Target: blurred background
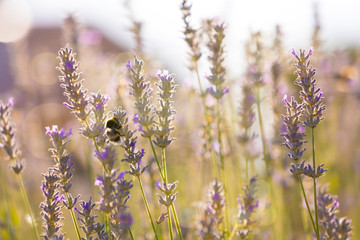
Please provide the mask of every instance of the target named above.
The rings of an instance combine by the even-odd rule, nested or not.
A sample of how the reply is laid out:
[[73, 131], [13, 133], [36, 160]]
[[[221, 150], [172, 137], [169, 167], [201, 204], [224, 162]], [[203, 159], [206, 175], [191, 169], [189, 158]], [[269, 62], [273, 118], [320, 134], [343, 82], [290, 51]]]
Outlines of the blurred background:
[[[164, 68], [175, 74], [180, 86], [178, 95], [182, 102], [177, 103], [177, 123], [185, 129], [176, 129], [177, 142], [188, 150], [183, 152], [175, 147], [173, 155], [179, 154], [190, 162], [194, 155], [199, 134], [185, 128], [194, 120], [194, 125], [198, 124], [194, 95], [188, 93], [198, 91], [193, 74], [188, 69], [187, 55], [188, 49], [183, 36], [184, 25], [180, 9], [181, 1], [157, 0], [106, 1], [86, 0], [0, 0], [0, 100], [4, 102], [11, 96], [15, 98], [15, 109], [12, 117], [17, 126], [17, 139], [23, 149], [26, 160], [25, 177], [28, 190], [36, 193], [31, 200], [35, 207], [43, 200], [39, 188], [43, 173], [53, 163], [47, 150], [49, 146], [48, 138], [45, 134], [45, 126], [58, 125], [67, 129], [75, 129], [71, 147], [77, 160], [75, 180], [83, 184], [74, 184], [74, 190], [86, 198], [91, 194], [92, 182], [85, 183], [87, 167], [85, 159], [93, 157], [88, 144], [78, 133], [79, 124], [63, 105], [65, 98], [58, 82], [57, 52], [68, 43], [78, 52], [77, 59], [81, 62], [80, 70], [84, 72], [85, 84], [91, 93], [100, 91], [109, 95], [113, 101], [110, 105], [115, 106], [121, 103], [130, 110], [132, 105], [125, 100], [129, 97], [126, 87], [126, 62], [137, 55], [149, 61], [148, 75], [154, 75], [157, 70]], [[308, 49], [314, 47], [313, 65], [318, 69], [319, 85], [324, 92], [328, 109], [325, 114], [327, 121], [319, 127], [319, 152], [323, 152], [318, 162], [324, 162], [331, 173], [326, 176], [324, 181], [330, 184], [330, 191], [339, 195], [342, 215], [347, 215], [354, 220], [355, 233], [359, 233], [360, 215], [360, 129], [359, 99], [360, 41], [360, 0], [321, 0], [317, 1], [305, 0], [260, 0], [248, 1], [226, 0], [193, 0], [191, 24], [200, 29], [204, 20], [215, 17], [228, 23], [226, 34], [226, 63], [229, 79], [234, 86], [231, 101], [236, 105], [241, 94], [239, 86], [243, 81], [247, 69], [245, 45], [249, 40], [251, 33], [261, 32], [264, 44], [270, 49], [276, 35], [281, 36], [286, 57], [283, 63], [288, 83], [294, 80], [290, 49]], [[184, 181], [182, 190], [192, 192], [178, 204], [183, 211], [182, 220], [192, 218], [190, 202], [199, 200], [196, 189], [189, 190], [184, 187], [194, 182], [190, 179]], [[266, 130], [269, 136], [273, 133], [271, 112], [265, 108], [265, 122], [269, 124]], [[184, 164], [179, 160], [170, 164], [170, 171], [179, 168], [185, 171], [191, 164]], [[209, 71], [205, 60], [201, 60], [200, 75], [205, 76]], [[175, 176], [182, 178], [181, 171], [176, 171]], [[7, 176], [10, 180], [13, 172], [7, 171]], [[193, 170], [189, 175], [195, 177], [197, 172]], [[289, 86], [283, 93], [292, 91]], [[272, 217], [268, 224], [276, 219]], [[269, 53], [269, 58], [276, 53]], [[184, 95], [189, 102], [184, 102]]]

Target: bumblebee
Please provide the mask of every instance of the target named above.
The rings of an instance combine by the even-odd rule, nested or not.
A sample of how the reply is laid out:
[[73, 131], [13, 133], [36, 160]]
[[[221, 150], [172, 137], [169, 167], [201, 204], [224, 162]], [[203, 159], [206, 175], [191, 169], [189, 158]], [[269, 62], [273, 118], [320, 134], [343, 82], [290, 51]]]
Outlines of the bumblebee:
[[106, 134], [109, 140], [113, 142], [118, 142], [120, 141], [122, 136], [123, 136], [121, 133], [122, 126], [119, 120], [115, 118], [112, 118], [107, 121], [106, 125], [107, 131], [106, 129]]

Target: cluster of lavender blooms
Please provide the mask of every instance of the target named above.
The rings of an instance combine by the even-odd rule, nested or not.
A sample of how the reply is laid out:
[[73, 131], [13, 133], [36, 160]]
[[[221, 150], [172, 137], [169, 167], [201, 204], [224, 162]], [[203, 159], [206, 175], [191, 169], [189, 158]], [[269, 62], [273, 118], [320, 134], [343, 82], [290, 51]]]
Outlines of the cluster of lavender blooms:
[[221, 183], [220, 184], [216, 178], [211, 185], [211, 190], [209, 193], [210, 202], [206, 203], [198, 221], [198, 230], [197, 235], [202, 239], [222, 239], [223, 233], [219, 231], [221, 223], [223, 222], [223, 216], [225, 200], [224, 196], [223, 187]]
[[[105, 239], [122, 238], [127, 236], [132, 222], [132, 218], [126, 205], [129, 197], [129, 191], [132, 187], [131, 181], [124, 180], [125, 171], [120, 173], [118, 169], [113, 169], [117, 159], [117, 153], [112, 142], [107, 139], [105, 125], [107, 117], [105, 110], [109, 98], [99, 93], [95, 94], [93, 93], [89, 94], [85, 87], [82, 84], [81, 74], [78, 70], [79, 64], [76, 62], [75, 55], [68, 46], [66, 48], [59, 51], [60, 67], [58, 68], [62, 74], [59, 78], [61, 85], [64, 89], [64, 94], [69, 99], [64, 105], [71, 110], [83, 125], [80, 130], [81, 134], [93, 142], [95, 149], [94, 155], [103, 166], [103, 174], [95, 178], [95, 185], [99, 187], [100, 200], [97, 204], [100, 211], [104, 213], [107, 217], [107, 223], [104, 225], [98, 223], [94, 225], [94, 218], [90, 214], [91, 199], [87, 202], [83, 201], [81, 205], [84, 209], [81, 211], [77, 210], [78, 213], [83, 216], [82, 223], [82, 228], [86, 235], [90, 238], [92, 233], [97, 232], [99, 239]], [[115, 109], [117, 116], [121, 122], [125, 126], [127, 120], [125, 112]], [[125, 127], [121, 131], [129, 129]], [[123, 132], [118, 134], [125, 135]]]
[[[179, 237], [182, 239], [182, 235], [176, 212], [174, 203], [177, 193], [175, 190], [178, 182], [170, 183], [168, 181], [166, 162], [165, 148], [173, 142], [174, 138], [170, 138], [170, 134], [174, 128], [172, 125], [174, 118], [175, 111], [172, 105], [173, 104], [172, 99], [176, 86], [174, 78], [175, 74], [170, 74], [166, 71], [158, 73], [157, 76], [159, 80], [156, 84], [159, 90], [157, 94], [158, 95], [159, 107], [155, 108], [151, 103], [152, 95], [152, 88], [150, 82], [146, 78], [143, 72], [143, 61], [139, 60], [135, 57], [133, 66], [129, 60], [127, 65], [130, 82], [131, 94], [135, 99], [135, 107], [137, 111], [134, 120], [135, 123], [139, 124], [139, 131], [141, 132], [141, 136], [149, 140], [158, 168], [161, 178], [162, 184], [157, 184], [157, 189], [161, 191], [166, 196], [160, 196], [159, 203], [167, 208], [167, 213], [163, 213], [159, 218], [157, 222], [159, 223], [168, 218], [170, 236], [172, 239], [172, 223], [170, 211], [171, 209]], [[161, 149], [161, 165], [153, 145], [154, 144]], [[149, 216], [156, 236], [156, 232], [150, 211], [147, 206]], [[146, 205], [148, 204], [143, 193], [143, 197]], [[156, 140], [151, 140], [153, 136]], [[142, 185], [139, 179], [140, 186]]]
[[11, 168], [17, 175], [20, 174], [24, 167], [22, 160], [22, 154], [20, 149], [16, 142], [15, 135], [15, 128], [11, 124], [11, 113], [14, 102], [13, 98], [9, 98], [7, 105], [0, 102], [0, 130], [1, 134], [0, 141], [0, 148], [3, 148], [10, 159], [11, 163]]
[[249, 184], [246, 184], [243, 189], [244, 194], [242, 197], [238, 199], [239, 207], [239, 228], [236, 232], [241, 239], [247, 239], [249, 235], [253, 230], [252, 229], [253, 226], [256, 221], [251, 219], [255, 210], [259, 205], [259, 201], [257, 199], [256, 201], [257, 181], [258, 181], [257, 176], [253, 177], [249, 180]]
[[[301, 87], [300, 96], [301, 101], [300, 105], [292, 96], [289, 102], [285, 94], [284, 100], [287, 110], [287, 114], [283, 117], [286, 128], [286, 132], [282, 134], [285, 140], [283, 144], [289, 151], [288, 156], [296, 162], [302, 159], [303, 154], [306, 149], [302, 146], [307, 142], [304, 141], [305, 133], [304, 127], [310, 127], [312, 135], [311, 141], [312, 145], [313, 166], [309, 164], [305, 167], [305, 161], [296, 164], [298, 165], [291, 164], [290, 172], [298, 178], [302, 188], [308, 211], [314, 230], [317, 239], [328, 239], [328, 235], [320, 236], [319, 219], [322, 219], [322, 225], [326, 231], [328, 226], [326, 221], [331, 219], [326, 219], [327, 214], [330, 214], [335, 210], [336, 204], [331, 207], [327, 206], [332, 203], [334, 199], [322, 192], [317, 198], [318, 190], [316, 186], [316, 180], [328, 170], [323, 168], [324, 164], [316, 166], [315, 157], [314, 128], [324, 119], [323, 114], [325, 107], [322, 102], [323, 96], [319, 88], [316, 87], [315, 70], [310, 64], [310, 57], [313, 51], [312, 48], [306, 55], [304, 50], [300, 50], [300, 54], [298, 56], [293, 49], [292, 53], [296, 59], [295, 65], [297, 77], [295, 84]], [[302, 182], [301, 175], [307, 176], [313, 179], [314, 187], [314, 202], [315, 218], [311, 213]], [[346, 230], [342, 239], [349, 239], [351, 230], [350, 221], [347, 221], [343, 226]]]

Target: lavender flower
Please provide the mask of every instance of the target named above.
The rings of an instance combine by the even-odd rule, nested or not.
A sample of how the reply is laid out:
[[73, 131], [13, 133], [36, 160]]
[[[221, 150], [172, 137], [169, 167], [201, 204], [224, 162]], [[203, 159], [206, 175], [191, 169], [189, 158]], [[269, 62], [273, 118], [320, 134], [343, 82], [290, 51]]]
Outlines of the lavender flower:
[[165, 183], [161, 183], [163, 184], [158, 183], [156, 184], [156, 188], [161, 191], [164, 195], [158, 195], [160, 204], [163, 205], [168, 208], [169, 207], [173, 204], [176, 199], [176, 196], [178, 192], [174, 192], [177, 186], [178, 182], [177, 180], [176, 182], [167, 184]]
[[[182, 14], [183, 14], [182, 18], [185, 25], [184, 34], [185, 40], [188, 45], [190, 49], [190, 53], [189, 54], [190, 58], [190, 62], [195, 65], [196, 65], [201, 56], [200, 44], [201, 40], [201, 36], [198, 30], [195, 29], [190, 26], [191, 9], [192, 5], [188, 4], [187, 0], [183, 0], [182, 4], [181, 5]], [[192, 70], [196, 68], [196, 66], [189, 66], [190, 70]]]
[[101, 197], [101, 198], [98, 204], [99, 206], [100, 211], [101, 211], [107, 214], [110, 214], [112, 210], [116, 207], [115, 202], [116, 204], [115, 191], [115, 184], [118, 179], [117, 171], [113, 171], [109, 174], [105, 172], [102, 176], [97, 176], [95, 180], [95, 185], [97, 185], [100, 189], [99, 193]]
[[242, 134], [240, 134], [238, 140], [239, 138], [240, 143], [244, 144], [245, 145], [251, 141], [255, 136], [254, 135], [249, 133], [249, 131], [251, 127], [255, 121], [255, 114], [253, 110], [253, 107], [255, 102], [255, 98], [251, 88], [250, 84], [245, 84], [242, 88], [242, 93], [243, 93], [241, 105], [239, 111], [240, 120], [239, 124], [242, 130], [243, 129], [244, 130]]
[[91, 215], [92, 211], [96, 205], [95, 203], [92, 203], [92, 198], [90, 197], [89, 201], [82, 201], [80, 204], [80, 205], [82, 209], [81, 211], [76, 208], [75, 207], [75, 212], [76, 210], [78, 214], [82, 216], [82, 218], [80, 217], [78, 218], [79, 220], [82, 224], [81, 228], [85, 234], [86, 238], [87, 239], [91, 239], [91, 235], [95, 232], [95, 220], [96, 216], [93, 216]]
[[117, 159], [117, 155], [116, 151], [114, 147], [110, 145], [108, 145], [103, 148], [98, 150], [95, 150], [95, 156], [100, 162], [103, 166], [105, 170], [109, 172], [110, 171], [112, 170]]
[[174, 139], [170, 137], [170, 133], [175, 128], [171, 126], [171, 122], [174, 120], [173, 115], [176, 113], [172, 105], [173, 102], [171, 100], [175, 91], [176, 86], [174, 80], [175, 74], [168, 74], [166, 70], [162, 73], [157, 74], [159, 80], [156, 84], [159, 90], [158, 94], [160, 107], [156, 112], [158, 118], [155, 129], [155, 134], [156, 140], [154, 140], [154, 143], [161, 148], [166, 148]]
[[6, 105], [0, 102], [0, 148], [3, 148], [10, 159], [11, 163], [11, 167], [15, 174], [20, 174], [24, 167], [22, 160], [22, 153], [16, 141], [15, 136], [15, 128], [13, 124], [12, 125], [11, 114], [12, 108], [14, 104], [13, 98], [10, 98]]
[[83, 79], [81, 79], [82, 75], [78, 70], [79, 63], [76, 62], [75, 55], [76, 55], [71, 48], [67, 45], [65, 48], [60, 50], [58, 59], [60, 60], [60, 67], [57, 68], [61, 73], [63, 75], [59, 76], [60, 85], [64, 90], [64, 94], [69, 100], [63, 104], [74, 113], [78, 119], [82, 121], [86, 121], [89, 113], [87, 106], [89, 102], [87, 91], [82, 85]]
[[131, 65], [130, 60], [127, 65], [129, 78], [131, 81], [130, 85], [131, 89], [131, 93], [129, 93], [135, 97], [135, 107], [137, 111], [138, 115], [138, 121], [141, 126], [143, 130], [141, 136], [147, 138], [151, 138], [153, 134], [154, 115], [153, 117], [152, 114], [153, 107], [151, 103], [151, 89], [150, 82], [145, 79], [145, 75], [143, 73], [143, 61], [139, 61], [135, 56], [134, 62], [134, 66]]
[[55, 162], [55, 167], [52, 169], [57, 173], [58, 173], [60, 178], [59, 182], [64, 192], [68, 192], [72, 185], [71, 181], [74, 171], [73, 162], [71, 162], [71, 155], [67, 153], [66, 146], [70, 140], [67, 139], [68, 136], [71, 135], [71, 129], [67, 132], [63, 129], [58, 130], [58, 126], [54, 125], [53, 124], [52, 128], [46, 127], [46, 134], [48, 134], [53, 145], [53, 148], [48, 149], [51, 152]]
[[116, 186], [115, 198], [116, 200], [116, 207], [110, 216], [112, 220], [111, 225], [113, 231], [117, 238], [118, 239], [123, 239], [128, 236], [128, 231], [131, 226], [133, 222], [133, 218], [128, 209], [127, 202], [130, 197], [130, 190], [133, 186], [132, 181], [128, 181], [124, 179], [125, 172], [121, 172], [118, 176]]
[[282, 145], [289, 149], [291, 153], [288, 153], [288, 156], [295, 161], [298, 161], [302, 156], [306, 148], [303, 148], [303, 144], [307, 141], [303, 141], [304, 136], [305, 138], [305, 133], [300, 131], [300, 127], [302, 123], [300, 119], [301, 115], [301, 109], [302, 105], [298, 104], [292, 96], [289, 103], [285, 94], [284, 100], [287, 110], [287, 114], [285, 117], [283, 114], [284, 123], [286, 127], [286, 132], [282, 133], [283, 138], [284, 137], [285, 141]]
[[224, 57], [224, 51], [223, 40], [225, 36], [224, 32], [226, 27], [225, 22], [220, 24], [216, 24], [213, 28], [213, 33], [210, 37], [210, 40], [208, 44], [208, 47], [211, 53], [211, 54], [208, 58], [211, 63], [210, 69], [211, 73], [207, 78], [209, 82], [214, 86], [208, 88], [208, 93], [218, 100], [222, 98], [228, 91], [223, 85], [225, 81], [225, 69], [223, 65]]
[[313, 51], [312, 48], [305, 56], [305, 50], [300, 50], [300, 55], [297, 55], [293, 49], [292, 53], [296, 58], [297, 60], [294, 66], [298, 69], [294, 73], [298, 75], [295, 84], [299, 85], [302, 89], [300, 92], [300, 97], [303, 103], [302, 106], [302, 114], [304, 118], [304, 125], [308, 127], [313, 128], [317, 126], [324, 117], [322, 117], [325, 107], [321, 101], [323, 93], [320, 92], [320, 88], [316, 88], [316, 79], [313, 78], [315, 74], [315, 70], [310, 64], [310, 57]]
[[260, 87], [264, 85], [263, 68], [263, 61], [264, 55], [263, 53], [264, 49], [262, 41], [261, 32], [251, 33], [251, 38], [246, 45], [246, 49], [247, 59], [249, 63], [247, 74], [248, 79], [257, 87]]
[[342, 239], [346, 240], [351, 238], [351, 233], [353, 228], [351, 226], [351, 220], [344, 218], [339, 218], [335, 215], [338, 212], [339, 204], [337, 197], [329, 194], [326, 187], [320, 189], [318, 196], [318, 208], [319, 220], [323, 228], [324, 233], [321, 239]]
[[241, 239], [246, 239], [252, 230], [252, 225], [257, 221], [253, 220], [252, 221], [252, 216], [255, 210], [259, 205], [259, 201], [256, 200], [256, 196], [255, 196], [257, 189], [257, 176], [253, 177], [249, 180], [249, 184], [247, 185], [243, 188], [244, 194], [238, 201], [239, 203], [239, 218], [240, 228], [237, 232]]
[[203, 239], [221, 239], [222, 234], [218, 230], [223, 219], [223, 214], [225, 202], [223, 188], [222, 184], [215, 179], [211, 185], [211, 190], [209, 194], [210, 201], [206, 204], [198, 222], [198, 230], [197, 234]]
[[60, 223], [61, 217], [60, 218], [61, 212], [61, 201], [63, 200], [63, 196], [58, 196], [61, 194], [56, 190], [60, 187], [59, 181], [60, 179], [56, 172], [50, 171], [46, 174], [43, 174], [44, 180], [42, 183], [41, 189], [45, 197], [45, 201], [40, 204], [40, 208], [42, 208], [41, 215], [44, 221], [43, 226], [46, 232], [46, 233], [42, 235], [46, 240], [57, 239], [62, 239], [64, 235], [59, 232], [62, 226]]

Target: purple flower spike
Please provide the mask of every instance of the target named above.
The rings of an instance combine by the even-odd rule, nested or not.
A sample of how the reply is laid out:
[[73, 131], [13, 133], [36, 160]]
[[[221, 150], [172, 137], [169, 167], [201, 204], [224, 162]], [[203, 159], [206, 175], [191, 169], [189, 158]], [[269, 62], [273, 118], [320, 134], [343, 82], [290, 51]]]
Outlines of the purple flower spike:
[[292, 52], [291, 52], [296, 58], [297, 56], [297, 55], [294, 49], [295, 48], [292, 48]]

